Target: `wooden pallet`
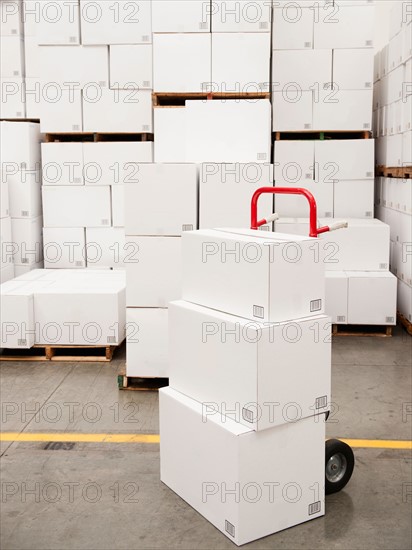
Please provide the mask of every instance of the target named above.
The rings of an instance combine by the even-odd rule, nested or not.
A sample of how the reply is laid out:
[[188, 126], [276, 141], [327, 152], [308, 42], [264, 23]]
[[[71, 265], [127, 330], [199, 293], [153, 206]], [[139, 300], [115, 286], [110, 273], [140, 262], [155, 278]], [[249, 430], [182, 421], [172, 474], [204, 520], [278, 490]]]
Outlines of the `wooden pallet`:
[[401, 324], [405, 329], [408, 334], [412, 336], [412, 323], [402, 314], [398, 312], [397, 317], [399, 324]]
[[144, 378], [130, 377], [125, 374], [125, 372], [118, 373], [118, 384], [119, 390], [146, 391], [157, 391], [161, 388], [169, 385], [169, 378]]
[[153, 107], [184, 107], [187, 100], [211, 100], [215, 99], [220, 100], [224, 99], [231, 100], [245, 100], [270, 99], [270, 92], [227, 92], [205, 93], [201, 92], [191, 93], [169, 93], [153, 92], [152, 96], [153, 100]]
[[332, 336], [353, 336], [368, 337], [372, 336], [377, 337], [392, 337], [393, 326], [383, 325], [342, 325], [334, 324], [332, 328]]
[[49, 143], [56, 142], [141, 142], [154, 141], [154, 134], [150, 133], [97, 133], [80, 132], [76, 133], [45, 133], [45, 142]]
[[0, 361], [44, 361], [67, 362], [111, 362], [115, 349], [119, 346], [79, 346], [57, 345], [50, 345], [44, 346], [40, 345], [36, 345], [29, 349], [4, 349], [0, 357]]
[[376, 175], [378, 176], [394, 178], [411, 179], [412, 177], [412, 166], [392, 167], [388, 167], [381, 165], [379, 165], [376, 170]]
[[286, 140], [326, 140], [349, 139], [372, 139], [372, 132], [368, 131], [316, 131], [308, 130], [306, 131], [282, 132], [274, 132], [274, 137], [275, 141]]
[[19, 122], [28, 123], [26, 122], [35, 123], [40, 123], [40, 119], [30, 118], [0, 118], [0, 121], [3, 122]]

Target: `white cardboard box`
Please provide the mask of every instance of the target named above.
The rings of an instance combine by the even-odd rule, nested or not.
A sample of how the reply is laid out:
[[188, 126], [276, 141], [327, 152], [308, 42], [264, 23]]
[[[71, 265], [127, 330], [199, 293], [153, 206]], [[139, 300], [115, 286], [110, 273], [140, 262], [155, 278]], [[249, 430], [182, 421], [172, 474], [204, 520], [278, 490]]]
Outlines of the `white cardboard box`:
[[118, 228], [125, 228], [125, 185], [115, 185], [111, 187], [111, 202], [112, 222], [112, 226]]
[[126, 184], [125, 204], [126, 230], [126, 235], [151, 235], [180, 236], [182, 232], [197, 229], [198, 181], [196, 164], [138, 164], [137, 179], [133, 182]]
[[115, 4], [111, 4], [105, 0], [80, 0], [81, 25], [82, 43], [87, 45], [96, 44], [121, 44], [143, 44], [151, 42], [151, 34], [152, 30], [151, 21], [151, 2], [144, 0], [117, 0]]
[[310, 140], [280, 140], [274, 142], [274, 173], [275, 181], [280, 185], [285, 182], [292, 184], [301, 185], [309, 184], [314, 182], [315, 142]]
[[412, 322], [412, 287], [408, 285], [401, 281], [398, 281], [397, 292], [397, 297], [398, 309], [408, 320]]
[[44, 266], [44, 262], [42, 261], [35, 264], [29, 265], [15, 265], [14, 268], [15, 277], [22, 276], [24, 276], [34, 270], [38, 269], [42, 269]]
[[188, 33], [205, 32], [209, 33], [211, 30], [211, 6], [202, 0], [192, 0], [188, 2], [185, 0], [152, 0], [152, 33]]
[[273, 16], [273, 49], [277, 50], [308, 49], [312, 49], [314, 45], [314, 13], [316, 12], [308, 7], [302, 7], [291, 2], [290, 5], [285, 5], [279, 8], [274, 5]]
[[272, 94], [273, 122], [273, 131], [296, 131], [309, 130], [313, 129], [313, 91], [301, 91], [298, 86], [292, 83], [284, 92], [276, 92]]
[[168, 303], [181, 297], [181, 237], [138, 236], [128, 237], [129, 257], [126, 262], [127, 286], [127, 307], [142, 307], [163, 308], [167, 307]]
[[127, 376], [136, 377], [143, 377], [160, 378], [169, 376], [168, 337], [168, 310], [157, 308], [131, 308], [127, 307], [126, 312], [127, 325], [126, 370]]
[[[324, 266], [322, 262], [316, 262], [311, 248], [315, 241], [308, 237], [293, 237], [266, 232], [237, 229], [222, 229], [183, 233], [182, 299], [240, 317], [268, 322], [280, 322], [308, 317], [322, 313], [324, 309]], [[285, 288], [292, 288], [294, 292], [285, 292]]]
[[8, 179], [4, 173], [0, 171], [0, 218], [10, 217], [9, 191]]
[[337, 49], [333, 50], [333, 83], [343, 90], [349, 90], [372, 89], [373, 85], [373, 63], [374, 53], [373, 49], [367, 49], [356, 48], [352, 49]]
[[393, 247], [393, 262], [391, 262], [391, 266], [395, 275], [402, 281], [412, 287], [412, 246], [410, 242], [391, 242], [391, 246]]
[[124, 283], [112, 278], [105, 280], [73, 280], [67, 279], [53, 283], [38, 291], [34, 297], [34, 303], [35, 319], [38, 326], [37, 343], [42, 344], [81, 345], [118, 345], [125, 339], [125, 326], [126, 316]]
[[83, 130], [86, 132], [119, 132], [123, 133], [152, 132], [152, 95], [150, 91], [146, 90], [113, 90], [96, 87], [91, 93], [86, 95], [83, 89]]
[[197, 33], [193, 34], [154, 34], [153, 39], [153, 86], [155, 92], [200, 92], [209, 90], [212, 78], [211, 67], [211, 34]]
[[[250, 227], [250, 207], [252, 196], [257, 189], [264, 186], [269, 187], [273, 185], [273, 166], [269, 164], [255, 163], [241, 164], [243, 163], [229, 164], [203, 163], [200, 168], [199, 205], [199, 228], [204, 229], [211, 229], [228, 225], [232, 227]], [[259, 209], [263, 217], [267, 216], [273, 212], [273, 196], [265, 194], [259, 201]]]
[[326, 286], [325, 309], [327, 314], [331, 319], [332, 323], [341, 324], [348, 324], [348, 277], [345, 271], [326, 271], [326, 276], [325, 280]]
[[[400, 99], [403, 99], [403, 95], [405, 78], [405, 69], [404, 65], [398, 67], [392, 71], [388, 75], [388, 98], [387, 100], [389, 104], [394, 102]], [[408, 75], [406, 78], [410, 78]]]
[[153, 142], [83, 142], [84, 173], [85, 185], [122, 185], [128, 182], [133, 183], [139, 180], [139, 163], [149, 163], [153, 162]]
[[16, 248], [12, 240], [11, 219], [9, 216], [0, 218], [0, 267], [4, 268], [12, 264], [14, 259], [15, 250]]
[[342, 140], [319, 140], [315, 141], [315, 181], [332, 183], [336, 181], [345, 180], [350, 180], [373, 179], [374, 175], [375, 161], [374, 157], [375, 147], [375, 141], [372, 139], [357, 139], [355, 140], [346, 139]]
[[42, 214], [41, 193], [41, 171], [35, 171], [33, 172], [19, 171], [16, 174], [8, 175], [7, 180], [9, 191], [9, 210], [11, 218], [36, 218]]
[[41, 53], [43, 49], [42, 47], [38, 45], [37, 36], [24, 36], [24, 52], [25, 78], [32, 78], [39, 79], [40, 77], [42, 67], [41, 66]]
[[316, 49], [361, 48], [372, 48], [374, 37], [374, 19], [375, 7], [371, 5], [357, 6], [331, 6], [330, 3], [326, 13], [321, 11], [321, 14], [314, 24], [314, 46]]
[[[307, 182], [301, 185], [294, 182], [281, 181], [275, 181], [275, 187], [303, 187], [313, 194], [316, 200], [318, 217], [333, 218], [334, 206], [334, 184], [331, 182]], [[297, 218], [304, 217], [309, 215], [309, 205], [307, 200], [304, 196], [298, 195], [287, 195], [279, 194], [275, 196], [275, 211], [281, 217], [290, 217]]]
[[44, 226], [60, 228], [67, 227], [106, 227], [111, 225], [111, 211], [110, 186], [44, 186], [42, 191], [43, 195], [43, 204]]
[[317, 84], [322, 90], [325, 86], [330, 87], [332, 82], [332, 50], [311, 50], [275, 50], [272, 55], [272, 81], [273, 91], [278, 92], [286, 91], [291, 83], [297, 84], [300, 90], [305, 91], [312, 90]]
[[408, 130], [410, 131], [405, 131], [402, 135], [402, 161], [404, 166], [411, 166], [412, 164], [412, 130]]
[[[288, 425], [258, 433], [220, 415], [208, 416], [206, 423], [201, 404], [168, 387], [160, 390], [161, 480], [237, 545], [244, 544], [324, 514], [324, 447], [325, 425], [322, 418], [317, 422], [310, 418]], [[307, 451], [305, 455], [305, 468], [299, 468], [302, 444]], [[315, 494], [312, 487], [318, 488]]]
[[[218, 0], [211, 3], [210, 10], [212, 14], [212, 29], [213, 33], [227, 32], [238, 33], [253, 32], [270, 33], [271, 21], [271, 3], [264, 0], [259, 0], [252, 2], [245, 0], [236, 1], [234, 0]], [[204, 2], [204, 11], [209, 12], [209, 7]]]
[[23, 19], [23, 3], [19, 0], [2, 0], [0, 3], [0, 24], [1, 36], [21, 36], [23, 29], [22, 23]]
[[10, 265], [4, 265], [6, 266], [0, 268], [0, 284], [2, 284], [13, 279], [14, 279], [15, 273], [14, 265], [12, 264], [8, 264]]
[[62, 185], [66, 186], [73, 185], [84, 185], [83, 169], [84, 165], [83, 156], [83, 144], [79, 142], [51, 142], [51, 143], [41, 143], [42, 167], [42, 171], [43, 185]]
[[8, 77], [0, 78], [0, 118], [5, 119], [24, 119], [26, 116], [25, 101], [25, 91], [24, 80], [20, 78]]
[[327, 130], [352, 131], [371, 130], [372, 116], [372, 104], [373, 94], [372, 90], [338, 90], [334, 89], [329, 91], [321, 90], [319, 94], [319, 100], [314, 102], [313, 107], [313, 129], [321, 131]]
[[81, 90], [62, 87], [52, 82], [42, 86], [42, 99], [40, 105], [40, 127], [41, 131], [50, 133], [57, 132], [80, 132], [83, 130], [82, 109], [82, 95]]
[[139, 44], [137, 45], [116, 45], [110, 46], [110, 87], [113, 89], [153, 89], [153, 53], [151, 44]]
[[42, 45], [75, 45], [80, 43], [79, 0], [70, 0], [63, 2], [58, 2], [48, 3], [43, 6], [40, 4], [36, 6], [36, 24], [39, 17], [37, 32], [38, 43]]
[[25, 81], [25, 86], [26, 116], [29, 119], [40, 119], [41, 113], [41, 96], [42, 84], [39, 78], [35, 76], [35, 78], [26, 76]]
[[34, 218], [20, 219], [12, 218], [11, 220], [13, 245], [15, 252], [13, 255], [14, 263], [16, 265], [24, 265], [24, 266], [36, 264], [43, 260], [43, 245], [42, 234], [43, 220], [41, 216]]
[[[389, 256], [390, 226], [376, 219], [352, 219], [348, 218], [338, 219], [319, 218], [318, 222], [320, 226], [329, 225], [336, 222], [348, 221], [348, 228], [322, 234], [319, 236], [320, 240], [315, 243], [312, 249], [316, 259], [322, 263], [327, 271], [387, 271], [389, 267]], [[307, 235], [309, 230], [309, 219], [285, 219], [275, 222], [275, 232], [285, 234]]]
[[[238, 162], [269, 162], [271, 137], [270, 124], [270, 100], [263, 99], [252, 102], [245, 100], [222, 101], [218, 100], [208, 101], [186, 101], [186, 162], [225, 162], [229, 163]], [[248, 139], [243, 139], [246, 134]]]
[[341, 180], [337, 181], [333, 184], [334, 192], [334, 217], [339, 218], [347, 217], [352, 218], [373, 218], [374, 214], [374, 182], [371, 178], [370, 180]]
[[[219, 414], [226, 415], [226, 411], [232, 411], [235, 421], [258, 431], [303, 419], [329, 410], [331, 377], [331, 322], [328, 316], [319, 316], [300, 321], [270, 325], [256, 322], [251, 325], [250, 321], [183, 301], [170, 303], [169, 310], [169, 381], [172, 388], [201, 403], [207, 403]], [[314, 326], [320, 331], [318, 339], [313, 332]]]
[[43, 230], [43, 245], [44, 265], [46, 269], [77, 269], [86, 267], [86, 247], [85, 232], [84, 228], [45, 228]]
[[55, 82], [59, 83], [70, 82], [75, 82], [78, 88], [83, 88], [93, 82], [98, 83], [102, 87], [109, 87], [109, 55], [107, 46], [88, 46], [78, 45], [69, 47], [65, 46], [49, 46], [41, 48], [39, 52], [40, 58], [40, 75], [40, 79], [45, 82]]
[[396, 306], [397, 280], [395, 276], [390, 273], [358, 272], [348, 272], [349, 283], [348, 290], [348, 324], [392, 325], [396, 325]]
[[270, 33], [214, 33], [212, 37], [212, 91], [217, 92], [251, 92], [270, 91], [270, 65], [271, 43]]
[[154, 161], [157, 163], [171, 163], [175, 162], [180, 163], [186, 162], [187, 155], [186, 150], [187, 137], [186, 136], [186, 108], [155, 108], [154, 111]]
[[389, 42], [388, 55], [388, 70], [391, 71], [400, 65], [403, 61], [403, 32], [400, 32], [392, 38]]
[[[87, 267], [99, 268], [103, 267], [112, 268], [116, 268], [125, 267], [125, 262], [129, 261], [131, 257], [128, 244], [125, 235], [124, 228], [111, 227], [109, 228], [86, 228], [86, 241]], [[135, 251], [131, 250], [132, 254]]]
[[5, 79], [10, 78], [24, 78], [25, 73], [24, 70], [24, 44], [23, 39], [19, 36], [8, 36], [0, 35], [0, 76]]
[[12, 349], [27, 349], [32, 347], [35, 343], [34, 328], [33, 291], [27, 287], [27, 283], [21, 282], [10, 281], [2, 284], [0, 289], [1, 295], [0, 305], [1, 315], [1, 342], [0, 347]]

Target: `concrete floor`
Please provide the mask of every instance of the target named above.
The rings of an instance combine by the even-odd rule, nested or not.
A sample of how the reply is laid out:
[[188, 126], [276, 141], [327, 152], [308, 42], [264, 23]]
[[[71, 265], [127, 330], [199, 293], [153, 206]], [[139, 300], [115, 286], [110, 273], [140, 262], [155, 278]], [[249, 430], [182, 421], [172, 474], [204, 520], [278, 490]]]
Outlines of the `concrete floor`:
[[[77, 443], [63, 447], [42, 442], [28, 443], [2, 442], [1, 487], [1, 548], [5, 550], [42, 549], [217, 549], [236, 548], [231, 542], [176, 495], [159, 481], [159, 444]], [[126, 361], [123, 349], [111, 364], [4, 362], [1, 369], [2, 432], [158, 433], [158, 400], [156, 392], [118, 392], [116, 374]], [[327, 497], [326, 516], [250, 544], [251, 549], [376, 549], [405, 550], [411, 548], [412, 463], [410, 450], [355, 449], [356, 467], [352, 480], [343, 492]], [[406, 440], [412, 438], [412, 414], [404, 415], [412, 401], [411, 374], [412, 339], [398, 328], [393, 338], [337, 337], [333, 343], [333, 400], [337, 408], [328, 425], [328, 435], [345, 438]]]

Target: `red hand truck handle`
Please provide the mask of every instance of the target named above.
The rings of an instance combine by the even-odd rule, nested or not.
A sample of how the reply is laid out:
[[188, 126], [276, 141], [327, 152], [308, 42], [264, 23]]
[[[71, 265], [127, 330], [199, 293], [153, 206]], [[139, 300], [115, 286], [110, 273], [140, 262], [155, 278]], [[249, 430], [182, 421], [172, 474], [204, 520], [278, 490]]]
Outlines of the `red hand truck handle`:
[[308, 190], [301, 188], [264, 187], [262, 187], [255, 192], [252, 198], [251, 205], [251, 229], [256, 230], [261, 226], [272, 220], [267, 219], [257, 220], [257, 205], [260, 195], [268, 193], [273, 194], [291, 194], [295, 195], [297, 194], [305, 196], [309, 203], [310, 211], [310, 216], [309, 220], [310, 226], [309, 237], [318, 237], [319, 234], [323, 233], [343, 227], [347, 227], [347, 223], [343, 222], [332, 226], [317, 227], [317, 206], [315, 198]]

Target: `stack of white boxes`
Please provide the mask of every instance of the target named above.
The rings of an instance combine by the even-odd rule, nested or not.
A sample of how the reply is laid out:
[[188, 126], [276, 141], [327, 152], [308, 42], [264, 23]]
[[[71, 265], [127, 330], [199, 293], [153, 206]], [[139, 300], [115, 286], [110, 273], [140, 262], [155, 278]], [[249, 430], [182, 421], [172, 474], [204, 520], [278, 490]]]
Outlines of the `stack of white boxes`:
[[389, 43], [375, 55], [374, 78], [374, 133], [376, 140], [376, 162], [377, 166], [394, 167], [412, 166], [412, 160], [412, 34], [410, 5], [406, 2], [395, 2], [392, 10], [391, 27], [391, 38]]
[[40, 269], [29, 272], [3, 284], [1, 288], [1, 348], [16, 349], [27, 349], [35, 345], [96, 346], [119, 345], [125, 338], [125, 276], [123, 271], [107, 271], [93, 272], [89, 270], [64, 270]]
[[[161, 479], [165, 483], [235, 543], [241, 545], [317, 517], [324, 515], [324, 461], [325, 415], [330, 405], [331, 363], [330, 318], [324, 314], [324, 265], [316, 261], [312, 249], [315, 239], [238, 229], [192, 231], [183, 235], [183, 268], [182, 301], [170, 303], [170, 387], [160, 391]], [[300, 259], [292, 263], [287, 258], [299, 251]], [[303, 453], [306, 467], [300, 467]]]
[[394, 174], [400, 177], [376, 177], [375, 206], [376, 216], [390, 226], [391, 245], [390, 250], [390, 264], [392, 273], [397, 277], [398, 310], [408, 321], [412, 322], [412, 192], [411, 178], [405, 179], [405, 169], [412, 170], [412, 8], [410, 2], [397, 2], [391, 10], [390, 41], [375, 57], [374, 110], [374, 131], [376, 139], [376, 150], [377, 164], [381, 167], [393, 169]]
[[275, 3], [273, 13], [273, 60], [272, 74], [273, 98], [273, 131], [335, 130], [344, 131], [371, 130], [371, 120], [373, 69], [374, 0], [330, 1], [326, 0], [316, 3], [313, 7], [303, 0], [291, 3], [285, 0]]
[[[43, 266], [42, 232], [41, 176], [40, 153], [40, 136], [38, 123], [19, 121], [1, 121], [0, 125], [1, 157], [1, 181], [2, 193], [7, 193], [8, 197], [2, 208], [2, 222], [4, 233], [2, 230], [2, 268], [5, 262], [9, 264], [14, 263], [14, 271], [8, 264], [8, 271], [2, 276], [8, 279], [26, 272]], [[4, 217], [7, 209], [9, 217]]]
[[[195, 0], [189, 3], [184, 1], [153, 0], [153, 59], [154, 91], [158, 93], [197, 93], [204, 92], [241, 94], [270, 92], [270, 82], [271, 4], [262, 0], [251, 3], [244, 0], [236, 2], [206, 2]], [[270, 162], [270, 104], [268, 100], [230, 100], [196, 101], [187, 99], [180, 108], [154, 108], [155, 162], [191, 162], [199, 163], [204, 161], [229, 163], [238, 162]]]
[[0, 119], [22, 119], [26, 118], [24, 79], [25, 75], [24, 46], [21, 4], [20, 0], [2, 0], [0, 3]]
[[126, 298], [127, 310], [127, 375], [133, 377], [168, 377], [168, 303], [179, 298], [181, 294], [181, 233], [198, 228], [198, 170], [196, 164], [139, 164], [138, 169], [138, 181], [126, 183], [126, 194], [125, 209], [127, 245], [134, 254], [129, 254], [126, 264], [127, 284]]
[[[372, 127], [374, 1], [340, 1], [319, 3], [316, 10], [303, 3], [286, 3], [273, 9], [273, 130], [277, 132], [302, 132], [312, 130], [326, 132], [319, 140], [304, 139], [303, 134], [297, 134], [289, 139], [274, 141], [274, 171], [275, 187], [305, 187], [316, 197], [320, 224], [327, 225], [342, 218], [349, 220], [349, 230], [322, 236], [318, 252], [320, 260], [325, 262], [327, 273], [327, 301], [326, 310], [335, 324], [350, 324], [393, 325], [396, 321], [396, 302], [395, 281], [389, 271], [389, 228], [374, 219], [374, 139], [351, 139], [350, 132], [370, 131]], [[308, 203], [304, 197], [283, 195], [275, 197], [275, 209], [281, 218], [275, 225], [275, 230], [285, 233], [308, 234]], [[349, 132], [334, 139], [334, 132]], [[354, 249], [364, 249], [364, 254], [359, 256]], [[377, 296], [385, 295], [385, 300], [377, 301]]]
[[44, 230], [44, 250], [45, 268], [68, 268], [121, 269], [133, 255], [131, 248], [125, 243], [124, 198], [125, 182], [139, 182], [139, 162], [153, 162], [153, 142], [122, 141], [118, 142], [79, 142], [54, 142], [42, 144], [43, 200]]

